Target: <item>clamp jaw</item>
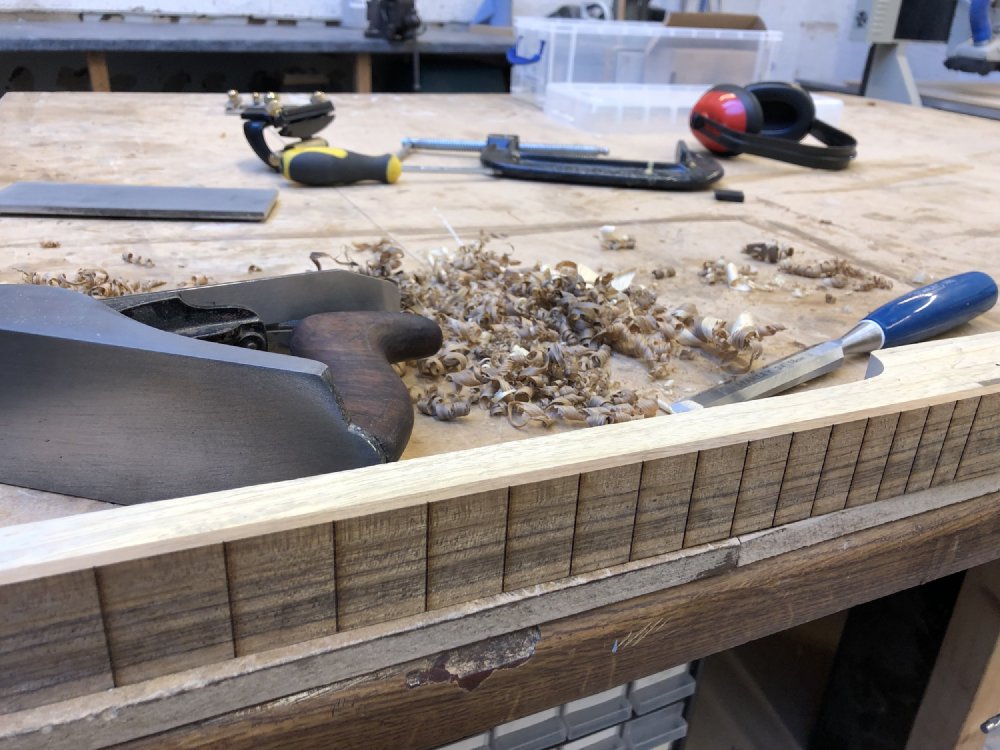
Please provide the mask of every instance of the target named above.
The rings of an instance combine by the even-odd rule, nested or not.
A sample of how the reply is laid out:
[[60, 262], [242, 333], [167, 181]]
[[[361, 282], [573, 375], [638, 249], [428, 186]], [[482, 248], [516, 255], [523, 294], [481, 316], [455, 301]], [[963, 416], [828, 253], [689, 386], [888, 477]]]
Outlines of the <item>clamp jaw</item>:
[[250, 145], [259, 158], [276, 171], [281, 170], [281, 154], [271, 150], [265, 139], [266, 128], [275, 128], [280, 136], [299, 139], [296, 142], [286, 145], [284, 151], [295, 148], [314, 147], [324, 147], [328, 145], [324, 139], [315, 137], [317, 133], [330, 124], [335, 117], [333, 104], [321, 93], [313, 94], [309, 104], [287, 107], [283, 106], [277, 97], [273, 96], [246, 106], [241, 112], [241, 117], [244, 121], [244, 133]]
[[682, 140], [677, 143], [674, 162], [622, 160], [525, 152], [521, 150], [518, 136], [493, 134], [488, 136], [485, 146], [480, 153], [481, 164], [504, 177], [529, 180], [617, 187], [680, 191], [704, 189], [720, 179], [724, 173], [723, 167], [710, 155], [691, 152]]

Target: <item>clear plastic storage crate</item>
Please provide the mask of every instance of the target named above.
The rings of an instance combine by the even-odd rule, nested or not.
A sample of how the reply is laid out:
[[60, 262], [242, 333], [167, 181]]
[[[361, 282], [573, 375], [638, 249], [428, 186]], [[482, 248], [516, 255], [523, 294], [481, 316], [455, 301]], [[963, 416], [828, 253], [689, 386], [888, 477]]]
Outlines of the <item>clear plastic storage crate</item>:
[[[547, 88], [544, 104], [544, 111], [548, 117], [591, 133], [643, 134], [676, 131], [687, 131], [690, 112], [699, 99], [711, 86], [705, 85], [692, 85], [551, 83]], [[835, 126], [840, 122], [843, 102], [835, 97], [812, 94], [817, 118]]]
[[776, 49], [781, 40], [781, 32], [772, 31], [671, 27], [652, 22], [516, 17], [513, 22], [518, 54], [523, 57], [532, 57], [542, 50], [538, 62], [514, 65], [511, 71], [511, 93], [544, 107], [548, 85], [556, 83], [679, 84], [704, 84], [731, 83], [741, 85], [769, 78]]

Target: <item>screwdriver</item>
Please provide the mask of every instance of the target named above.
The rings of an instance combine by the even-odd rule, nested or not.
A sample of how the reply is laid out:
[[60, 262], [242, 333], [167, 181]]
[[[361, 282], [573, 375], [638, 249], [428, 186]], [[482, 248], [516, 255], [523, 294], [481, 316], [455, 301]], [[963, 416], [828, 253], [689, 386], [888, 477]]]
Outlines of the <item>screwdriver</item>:
[[[449, 173], [500, 174], [498, 170], [484, 167], [420, 165], [402, 165], [402, 159], [417, 149], [438, 150], [481, 151], [489, 145], [495, 136], [483, 141], [440, 139], [405, 139], [399, 154], [365, 155], [330, 146], [308, 145], [288, 148], [280, 154], [281, 170], [286, 178], [299, 183], [315, 186], [344, 186], [366, 181], [372, 181], [391, 184], [396, 182], [403, 171]], [[609, 150], [603, 147], [556, 144], [518, 144], [518, 150], [541, 155], [562, 155], [605, 154]]]
[[281, 153], [281, 171], [286, 178], [299, 183], [315, 186], [328, 186], [349, 185], [365, 181], [373, 181], [391, 184], [398, 180], [402, 171], [402, 163], [393, 153], [374, 156], [361, 154], [334, 147], [307, 146], [300, 148], [291, 148]]

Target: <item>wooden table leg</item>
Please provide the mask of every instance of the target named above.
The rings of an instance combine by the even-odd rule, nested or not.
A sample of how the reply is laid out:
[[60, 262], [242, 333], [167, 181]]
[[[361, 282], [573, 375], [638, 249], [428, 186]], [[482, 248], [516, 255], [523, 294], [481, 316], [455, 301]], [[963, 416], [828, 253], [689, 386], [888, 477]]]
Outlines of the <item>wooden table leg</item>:
[[360, 93], [372, 93], [372, 63], [370, 53], [356, 53], [355, 58], [354, 72], [355, 74], [355, 92]]
[[99, 92], [111, 92], [109, 74], [105, 54], [99, 51], [91, 51], [86, 53], [86, 57], [91, 86], [92, 91]]
[[969, 570], [954, 608], [952, 617], [905, 750], [930, 750], [934, 748], [954, 748], [958, 750], [982, 750], [986, 738], [979, 726], [1000, 711], [1000, 560]]

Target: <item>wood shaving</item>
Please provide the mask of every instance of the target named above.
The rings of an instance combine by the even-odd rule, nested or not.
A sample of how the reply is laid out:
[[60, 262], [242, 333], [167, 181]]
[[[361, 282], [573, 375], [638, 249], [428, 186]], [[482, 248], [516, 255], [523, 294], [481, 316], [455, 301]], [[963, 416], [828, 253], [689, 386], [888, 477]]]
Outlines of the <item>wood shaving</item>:
[[[494, 252], [483, 238], [452, 253], [431, 253], [429, 271], [410, 272], [402, 268], [403, 251], [388, 241], [354, 244], [350, 251], [364, 258], [337, 260], [364, 274], [394, 281], [400, 289], [403, 309], [434, 319], [441, 327], [445, 341], [439, 353], [416, 363], [416, 383], [410, 394], [419, 412], [446, 421], [467, 415], [475, 406], [516, 426], [549, 426], [557, 422], [593, 426], [655, 416], [666, 401], [662, 394], [675, 358], [692, 358], [697, 350], [712, 356], [726, 372], [745, 372], [762, 351], [762, 339], [781, 330], [781, 326], [759, 326], [744, 314], [731, 323], [700, 314], [693, 304], [670, 308], [658, 303], [655, 291], [630, 284], [632, 275], [598, 274], [592, 282], [585, 279], [576, 263], [521, 268], [511, 254]], [[610, 366], [612, 353], [636, 359], [646, 366], [650, 377], [648, 392], [635, 392], [612, 380]]]
[[780, 246], [775, 243], [758, 242], [747, 244], [743, 249], [743, 253], [748, 255], [755, 260], [768, 263], [775, 264], [784, 259], [791, 257], [794, 253], [794, 248], [787, 246]]
[[122, 260], [127, 263], [141, 266], [149, 268], [156, 266], [152, 259], [142, 257], [129, 251], [122, 253]]
[[599, 228], [600, 241], [602, 250], [609, 251], [631, 250], [637, 247], [637, 240], [632, 236], [611, 225], [606, 225]]
[[310, 253], [310, 260], [315, 266], [317, 270], [322, 270], [320, 259], [325, 257], [328, 258], [333, 259], [333, 256], [325, 252], [320, 251], [317, 251]]
[[744, 367], [740, 356], [748, 354], [750, 363], [763, 353], [762, 339], [785, 329], [781, 324], [759, 326], [754, 322], [750, 314], [743, 312], [731, 323], [713, 317], [703, 317], [695, 320], [693, 325], [681, 331], [678, 336], [678, 340], [689, 347], [707, 349], [720, 359], [725, 370], [732, 372], [743, 372], [749, 369], [749, 363]]
[[877, 274], [865, 271], [846, 260], [833, 258], [811, 263], [801, 263], [785, 260], [779, 264], [779, 270], [788, 274], [809, 278], [819, 279], [822, 287], [845, 288], [849, 286], [855, 291], [868, 291], [874, 289], [892, 289], [892, 281]]
[[470, 401], [455, 393], [443, 394], [439, 393], [437, 387], [432, 385], [425, 390], [418, 390], [411, 393], [411, 397], [420, 413], [430, 416], [440, 421], [452, 421], [460, 417], [468, 415], [471, 411], [472, 406]]
[[754, 278], [757, 274], [757, 270], [748, 264], [738, 265], [732, 262], [728, 262], [723, 259], [703, 261], [699, 275], [706, 284], [726, 283], [729, 287], [742, 292], [746, 292], [763, 287], [756, 282]]
[[22, 283], [60, 287], [74, 290], [98, 299], [121, 296], [134, 293], [149, 291], [167, 284], [162, 280], [136, 280], [113, 276], [102, 268], [80, 268], [74, 277], [70, 277], [63, 273], [44, 273], [21, 271]]

